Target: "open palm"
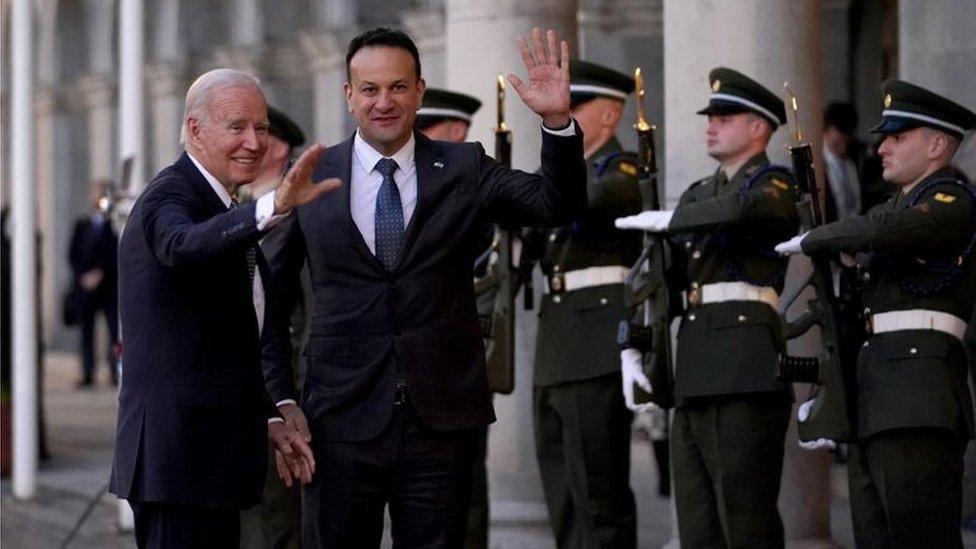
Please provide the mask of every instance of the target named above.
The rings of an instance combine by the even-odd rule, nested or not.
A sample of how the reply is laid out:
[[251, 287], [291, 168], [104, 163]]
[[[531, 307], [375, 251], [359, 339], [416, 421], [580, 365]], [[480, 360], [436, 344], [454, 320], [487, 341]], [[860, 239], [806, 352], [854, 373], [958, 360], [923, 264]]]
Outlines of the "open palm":
[[508, 74], [508, 80], [526, 105], [543, 118], [546, 125], [551, 127], [564, 126], [568, 121], [570, 105], [569, 46], [565, 40], [560, 42], [557, 51], [557, 37], [554, 29], [546, 32], [547, 48], [543, 46], [541, 29], [533, 27], [532, 34], [533, 51], [524, 37], [519, 37], [519, 47], [522, 59], [527, 71], [528, 83], [513, 74]]

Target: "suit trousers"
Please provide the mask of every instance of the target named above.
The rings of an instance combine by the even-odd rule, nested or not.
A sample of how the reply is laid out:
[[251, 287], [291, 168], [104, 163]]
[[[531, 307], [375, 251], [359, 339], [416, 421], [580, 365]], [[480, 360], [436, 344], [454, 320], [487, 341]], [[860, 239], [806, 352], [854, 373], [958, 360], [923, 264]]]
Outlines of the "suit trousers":
[[963, 460], [966, 442], [950, 430], [933, 428], [905, 428], [881, 432], [849, 446], [848, 467], [851, 508], [856, 545], [859, 549], [932, 547], [947, 548], [962, 548], [961, 523]]
[[476, 438], [477, 443], [472, 470], [471, 502], [467, 520], [467, 531], [464, 545], [465, 549], [487, 549], [488, 545], [489, 513], [490, 509], [488, 495], [487, 460], [488, 427], [484, 427]]
[[239, 512], [235, 510], [214, 510], [167, 503], [130, 501], [134, 517], [135, 534], [137, 545], [140, 549], [238, 549], [240, 529]]
[[316, 461], [316, 472], [311, 483], [304, 486], [302, 520], [303, 544], [306, 549], [335, 548], [367, 549], [379, 547], [383, 531], [384, 511], [388, 504], [394, 548], [458, 548], [463, 545], [470, 499], [472, 464], [483, 427], [453, 431], [437, 431], [425, 426], [409, 402], [395, 406], [389, 422], [381, 434], [365, 441], [330, 441], [321, 433], [313, 433], [313, 449]]
[[117, 377], [114, 350], [114, 346], [118, 338], [117, 308], [112, 300], [103, 304], [97, 303], [93, 296], [85, 296], [85, 300], [81, 307], [79, 320], [82, 338], [81, 356], [82, 354], [82, 381], [87, 383], [94, 380], [96, 360], [95, 355], [95, 325], [97, 312], [101, 310], [104, 314], [108, 336], [108, 347], [106, 355], [110, 372], [110, 379], [115, 381]]
[[548, 386], [535, 386], [533, 402], [537, 456], [552, 528], [559, 548], [633, 548], [636, 544], [636, 514], [634, 497], [629, 484], [630, 462], [630, 430], [632, 415], [625, 406], [621, 391], [621, 377], [618, 372], [596, 378]]
[[682, 547], [688, 549], [783, 548], [784, 530], [777, 506], [784, 455], [784, 443], [791, 407], [789, 396], [778, 392], [698, 398], [675, 409], [671, 441], [675, 499], [679, 534]]

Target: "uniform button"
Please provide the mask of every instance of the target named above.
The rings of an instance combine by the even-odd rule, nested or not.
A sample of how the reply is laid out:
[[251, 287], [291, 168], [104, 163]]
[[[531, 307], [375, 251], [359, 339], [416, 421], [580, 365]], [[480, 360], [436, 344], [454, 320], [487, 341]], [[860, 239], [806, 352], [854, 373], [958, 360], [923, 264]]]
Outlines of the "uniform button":
[[561, 302], [561, 297], [558, 295], [554, 296], [553, 295], [552, 301], [557, 304]]
[[553, 266], [553, 270], [554, 272], [558, 272], [560, 271], [560, 267], [558, 264]]
[[699, 287], [699, 283], [695, 282], [692, 282], [691, 285], [692, 288], [697, 288]]
[[747, 319], [748, 318], [744, 315], [739, 315], [737, 318], [739, 322], [745, 322]]
[[556, 241], [557, 237], [556, 234], [551, 234], [549, 237], [549, 241], [552, 242]]
[[862, 280], [865, 281], [869, 281], [870, 279], [870, 274], [868, 273], [864, 273], [862, 276]]
[[689, 321], [693, 321], [696, 319], [696, 315], [694, 314], [689, 314], [687, 318], [688, 318]]
[[865, 341], [861, 346], [865, 348], [869, 346], [869, 342], [867, 341]]
[[917, 348], [913, 347], [911, 349], [910, 347], [909, 353], [913, 355], [917, 354], [918, 352]]
[[701, 253], [699, 250], [695, 250], [692, 254], [692, 258], [695, 259], [700, 259], [701, 255]]
[[608, 302], [607, 298], [601, 298], [600, 300], [600, 304], [602, 305], [606, 305]]
[[685, 248], [688, 249], [690, 249], [692, 247], [692, 243], [690, 242], [686, 242], [685, 244]]
[[869, 315], [871, 314], [871, 310], [869, 307], [865, 307], [863, 312], [864, 312], [865, 315]]

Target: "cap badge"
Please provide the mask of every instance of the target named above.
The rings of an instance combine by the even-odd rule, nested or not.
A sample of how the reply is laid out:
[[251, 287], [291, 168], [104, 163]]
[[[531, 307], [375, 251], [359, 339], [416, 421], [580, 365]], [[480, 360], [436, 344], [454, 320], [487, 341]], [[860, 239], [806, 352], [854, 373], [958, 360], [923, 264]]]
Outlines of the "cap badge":
[[712, 91], [718, 93], [721, 87], [721, 82], [719, 79], [715, 79], [712, 83]]
[[892, 97], [890, 94], [886, 94], [884, 98], [883, 103], [885, 108], [889, 108], [892, 102]]

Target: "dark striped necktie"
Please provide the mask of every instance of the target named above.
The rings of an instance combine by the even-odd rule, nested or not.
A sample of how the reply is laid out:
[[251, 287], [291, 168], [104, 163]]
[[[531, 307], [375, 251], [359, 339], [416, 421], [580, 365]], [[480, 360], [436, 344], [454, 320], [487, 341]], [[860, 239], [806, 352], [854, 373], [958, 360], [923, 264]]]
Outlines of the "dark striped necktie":
[[[253, 284], [256, 269], [257, 259], [257, 252], [256, 247], [252, 245], [247, 250], [246, 257], [248, 273], [250, 282]], [[231, 202], [230, 209], [236, 209], [239, 204], [236, 198], [232, 197]]]

